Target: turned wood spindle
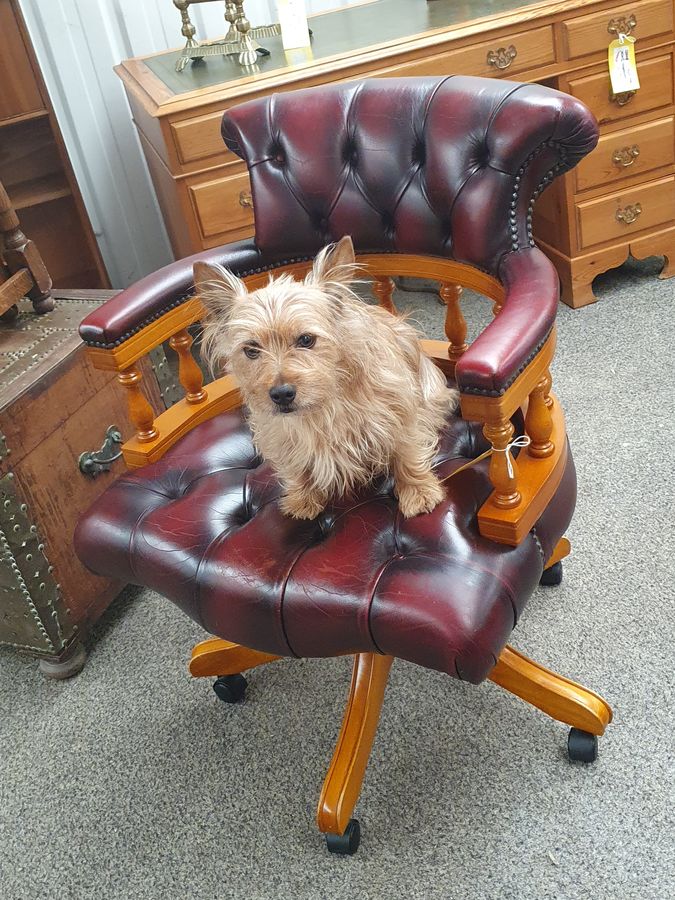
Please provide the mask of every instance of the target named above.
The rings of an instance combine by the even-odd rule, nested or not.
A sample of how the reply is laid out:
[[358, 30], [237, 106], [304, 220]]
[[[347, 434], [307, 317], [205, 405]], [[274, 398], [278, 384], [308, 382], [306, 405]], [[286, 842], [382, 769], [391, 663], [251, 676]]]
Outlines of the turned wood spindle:
[[384, 276], [375, 276], [373, 280], [372, 289], [373, 293], [377, 299], [379, 304], [390, 312], [396, 315], [396, 309], [394, 305], [392, 297], [394, 288], [394, 283], [392, 278]]
[[552, 386], [552, 378], [550, 373], [547, 369], [545, 376], [545, 382], [544, 399], [547, 407], [550, 409], [554, 406], [554, 401], [550, 394]]
[[184, 389], [187, 402], [193, 404], [199, 403], [207, 399], [207, 393], [203, 386], [203, 373], [191, 353], [193, 339], [187, 329], [182, 329], [169, 339], [169, 345], [178, 354], [179, 362], [179, 380]]
[[5, 247], [13, 246], [21, 246], [27, 240], [20, 230], [20, 225], [19, 220], [3, 185], [0, 182], [0, 233], [2, 234]]
[[522, 499], [517, 487], [518, 468], [515, 461], [507, 448], [513, 437], [514, 428], [509, 419], [495, 424], [486, 424], [483, 429], [483, 433], [492, 446], [493, 452], [490, 457], [489, 478], [495, 490], [493, 501], [499, 508], [512, 508], [518, 505]]
[[460, 300], [462, 289], [460, 285], [449, 283], [443, 283], [439, 290], [439, 296], [446, 306], [445, 333], [449, 342], [448, 355], [451, 361], [456, 363], [462, 355], [468, 348], [466, 341], [467, 329], [466, 322], [461, 311]]
[[529, 396], [529, 401], [525, 424], [527, 433], [531, 441], [528, 450], [529, 454], [536, 458], [546, 458], [554, 452], [554, 445], [550, 440], [553, 424], [550, 410], [546, 402], [547, 379], [545, 374], [539, 381]]
[[119, 383], [126, 389], [127, 400], [130, 419], [136, 430], [136, 436], [139, 441], [146, 442], [153, 440], [158, 436], [158, 432], [154, 425], [154, 413], [141, 388], [142, 376], [138, 366], [134, 364], [117, 375]]

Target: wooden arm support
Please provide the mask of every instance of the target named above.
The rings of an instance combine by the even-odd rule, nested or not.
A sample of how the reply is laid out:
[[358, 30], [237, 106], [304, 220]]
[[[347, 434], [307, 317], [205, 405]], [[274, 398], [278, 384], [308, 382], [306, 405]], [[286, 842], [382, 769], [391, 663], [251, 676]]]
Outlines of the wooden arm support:
[[[495, 490], [477, 515], [481, 534], [500, 543], [516, 545], [522, 541], [548, 504], [562, 478], [566, 464], [567, 446], [563, 413], [551, 392], [550, 371], [556, 341], [554, 329], [536, 355], [501, 396], [488, 396], [464, 393], [461, 397], [461, 413], [466, 420], [483, 422], [485, 436], [493, 447], [489, 475]], [[122, 446], [126, 464], [132, 469], [157, 460], [194, 426], [242, 403], [234, 378], [225, 376], [203, 388], [200, 370], [191, 355], [191, 337], [186, 329], [203, 318], [205, 311], [199, 297], [194, 297], [154, 321], [116, 347], [108, 349], [89, 347], [87, 353], [96, 368], [117, 371], [120, 382], [127, 388], [131, 419], [137, 434]], [[432, 278], [439, 280], [441, 298], [447, 306], [445, 328], [449, 341], [422, 341], [423, 349], [446, 374], [453, 376], [456, 364], [466, 349], [466, 328], [459, 305], [460, 283], [493, 299], [495, 315], [500, 313], [505, 290], [495, 278], [466, 265], [438, 258], [391, 254], [376, 254], [357, 257], [365, 272], [376, 275], [375, 293], [386, 308], [392, 308], [392, 275]], [[186, 397], [154, 419], [150, 408], [143, 397], [137, 361], [167, 339], [179, 357], [179, 375]], [[530, 445], [519, 454], [517, 463], [508, 448], [514, 436], [511, 418], [519, 408], [523, 410]], [[310, 261], [277, 268], [300, 278], [310, 269]], [[250, 291], [267, 283], [267, 271], [244, 278]]]
[[[137, 433], [123, 445], [122, 452], [128, 468], [135, 468], [157, 460], [178, 440], [198, 424], [242, 403], [234, 378], [227, 376], [209, 384], [207, 390], [203, 389], [190, 349], [191, 340], [186, 330], [205, 316], [205, 310], [198, 296], [193, 297], [144, 327], [117, 346], [111, 348], [87, 347], [87, 353], [95, 368], [117, 372], [120, 382], [127, 388], [130, 416]], [[377, 274], [376, 291], [383, 305], [391, 308], [392, 275], [401, 275], [437, 278], [446, 288], [446, 302], [460, 315], [456, 301], [460, 292], [453, 285], [460, 282], [498, 301], [503, 295], [503, 289], [497, 280], [469, 266], [439, 258], [386, 254], [373, 254], [358, 257], [358, 263], [367, 273]], [[136, 364], [140, 359], [167, 340], [179, 355], [179, 378], [187, 396], [153, 420], [149, 404], [143, 402], [140, 374]], [[425, 349], [445, 372], [453, 374], [455, 360], [463, 348], [443, 342], [424, 342]], [[274, 269], [276, 273], [285, 272], [302, 279], [311, 266], [311, 260]], [[266, 284], [270, 273], [264, 271], [243, 279], [250, 291]], [[452, 334], [461, 334], [461, 325], [455, 324]], [[451, 330], [450, 313], [446, 319], [447, 331]]]
[[[461, 409], [463, 418], [484, 423], [484, 434], [493, 447], [490, 463], [490, 478], [495, 490], [478, 514], [480, 533], [498, 542], [516, 546], [523, 540], [549, 503], [563, 476], [567, 459], [567, 445], [564, 414], [551, 390], [550, 366], [555, 349], [556, 335], [554, 328], [539, 352], [507, 390], [497, 398], [463, 393], [461, 397]], [[515, 435], [510, 419], [520, 407], [525, 415], [525, 432], [530, 441], [515, 461], [508, 447]]]

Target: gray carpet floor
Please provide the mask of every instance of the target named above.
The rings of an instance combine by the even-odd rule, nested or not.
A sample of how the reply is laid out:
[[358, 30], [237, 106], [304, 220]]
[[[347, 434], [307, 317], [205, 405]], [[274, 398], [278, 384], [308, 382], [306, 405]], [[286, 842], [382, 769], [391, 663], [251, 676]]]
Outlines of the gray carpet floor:
[[[536, 591], [511, 641], [527, 655], [603, 693], [615, 708], [615, 720], [600, 743], [600, 759], [588, 767], [565, 760], [566, 728], [488, 682], [476, 688], [399, 661], [394, 666], [379, 731], [357, 811], [363, 827], [362, 848], [354, 858], [329, 856], [313, 822], [315, 805], [336, 736], [349, 679], [348, 659], [285, 661], [251, 672], [248, 703], [232, 708], [215, 699], [208, 680], [191, 680], [185, 669], [191, 646], [205, 635], [173, 606], [152, 592], [128, 589], [114, 604], [91, 637], [89, 662], [80, 676], [65, 683], [42, 680], [33, 661], [9, 651], [0, 652], [0, 896], [5, 900], [207, 900], [277, 898], [418, 898], [426, 900], [662, 900], [675, 897], [675, 748], [674, 744], [675, 456], [675, 282], [656, 281], [657, 262], [631, 263], [595, 281], [600, 302], [579, 311], [561, 307], [554, 387], [564, 402], [579, 475], [579, 502], [569, 535], [574, 547], [561, 587]], [[442, 308], [417, 293], [399, 297], [431, 334], [440, 333]], [[488, 303], [467, 298], [465, 306], [473, 332]]]

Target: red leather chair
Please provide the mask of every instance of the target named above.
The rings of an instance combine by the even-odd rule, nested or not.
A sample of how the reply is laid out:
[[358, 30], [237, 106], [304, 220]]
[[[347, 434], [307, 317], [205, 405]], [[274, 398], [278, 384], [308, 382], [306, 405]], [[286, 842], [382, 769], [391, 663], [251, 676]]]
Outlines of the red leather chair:
[[[572, 167], [597, 144], [597, 125], [588, 110], [573, 98], [541, 86], [459, 76], [442, 79], [382, 79], [320, 87], [251, 101], [228, 111], [223, 120], [224, 143], [249, 166], [256, 224], [255, 237], [183, 259], [142, 280], [92, 313], [79, 329], [96, 366], [118, 371], [137, 433], [123, 447], [129, 473], [114, 483], [81, 520], [75, 537], [78, 555], [95, 572], [147, 586], [169, 598], [216, 637], [195, 648], [190, 666], [194, 676], [217, 675], [216, 692], [227, 701], [242, 700], [246, 683], [240, 672], [280, 657], [354, 655], [354, 672], [342, 730], [319, 802], [318, 823], [334, 852], [353, 853], [359, 843], [359, 823], [351, 817], [363, 778], [391, 663], [396, 656], [474, 683], [488, 678], [570, 726], [570, 758], [591, 762], [612, 710], [599, 696], [527, 659], [506, 645], [523, 607], [538, 583], [557, 584], [569, 545], [564, 536], [575, 506], [576, 480], [561, 407], [550, 390], [559, 286], [555, 270], [533, 241], [531, 223], [534, 200], [555, 176]], [[226, 376], [204, 387], [187, 329], [204, 314], [192, 282], [192, 261], [207, 258], [230, 268], [254, 288], [273, 270], [304, 274], [319, 247], [349, 233], [383, 303], [390, 307], [394, 275], [417, 275], [437, 280], [447, 307], [447, 342], [425, 341], [425, 349], [461, 391], [461, 413], [450, 417], [438, 447], [437, 471], [447, 477], [447, 500], [430, 514], [402, 520], [387, 478], [354, 496], [339, 498], [312, 522], [287, 519], [278, 508], [279, 486], [269, 466], [256, 455], [233, 380]], [[139, 359], [166, 338], [177, 352], [185, 399], [156, 418], [142, 392]], [[462, 283], [493, 299], [495, 317], [469, 348], [458, 300]], [[518, 451], [512, 436], [528, 433], [531, 443]], [[489, 459], [461, 468], [491, 448]]]

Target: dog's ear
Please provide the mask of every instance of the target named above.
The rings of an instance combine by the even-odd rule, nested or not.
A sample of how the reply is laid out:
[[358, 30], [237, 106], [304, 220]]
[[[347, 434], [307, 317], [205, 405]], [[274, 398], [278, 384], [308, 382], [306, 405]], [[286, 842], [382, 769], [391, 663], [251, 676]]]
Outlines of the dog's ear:
[[354, 280], [357, 269], [353, 244], [350, 236], [345, 236], [336, 243], [329, 245], [322, 249], [316, 257], [312, 269], [306, 277], [305, 283], [316, 285], [323, 283], [335, 283], [347, 285]]
[[227, 313], [235, 299], [246, 295], [247, 291], [243, 282], [229, 270], [218, 264], [207, 263], [203, 261], [196, 261], [193, 266], [194, 281], [197, 294], [210, 312], [218, 314]]

